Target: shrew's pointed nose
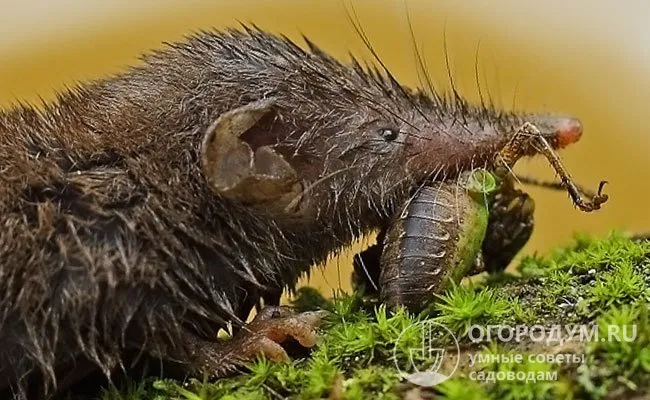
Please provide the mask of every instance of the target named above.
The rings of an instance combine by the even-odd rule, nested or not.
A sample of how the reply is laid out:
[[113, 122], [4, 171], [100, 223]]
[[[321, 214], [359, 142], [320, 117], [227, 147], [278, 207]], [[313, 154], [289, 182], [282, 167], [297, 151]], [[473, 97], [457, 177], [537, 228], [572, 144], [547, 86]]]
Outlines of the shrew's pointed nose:
[[579, 119], [571, 117], [564, 117], [557, 120], [556, 130], [558, 147], [563, 148], [569, 145], [578, 141], [582, 135], [583, 130], [581, 121]]

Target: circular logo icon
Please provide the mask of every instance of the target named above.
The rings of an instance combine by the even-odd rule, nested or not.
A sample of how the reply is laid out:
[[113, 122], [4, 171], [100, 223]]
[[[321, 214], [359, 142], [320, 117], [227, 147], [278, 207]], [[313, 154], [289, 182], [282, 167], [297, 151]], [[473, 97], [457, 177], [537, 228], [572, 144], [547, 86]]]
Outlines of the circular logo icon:
[[[408, 327], [401, 333], [396, 342], [393, 351], [393, 358], [397, 369], [401, 377], [416, 385], [430, 387], [442, 383], [451, 377], [457, 368], [460, 360], [460, 349], [457, 339], [449, 329], [435, 322], [429, 321], [421, 321]], [[443, 337], [448, 344], [450, 336], [453, 344], [442, 347]]]

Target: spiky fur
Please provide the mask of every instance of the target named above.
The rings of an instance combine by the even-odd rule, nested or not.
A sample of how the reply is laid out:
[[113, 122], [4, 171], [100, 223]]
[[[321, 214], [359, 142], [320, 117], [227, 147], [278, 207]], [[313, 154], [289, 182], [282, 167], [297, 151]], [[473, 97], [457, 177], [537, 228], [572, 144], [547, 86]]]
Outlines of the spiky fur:
[[[336, 61], [310, 43], [308, 52], [287, 39], [246, 27], [244, 31], [202, 32], [145, 57], [142, 64], [112, 78], [88, 83], [62, 93], [55, 102], [38, 109], [26, 105], [0, 113], [0, 388], [17, 391], [40, 375], [46, 392], [51, 393], [57, 382], [58, 367], [82, 356], [107, 373], [121, 365], [123, 348], [133, 345], [164, 356], [168, 346], [182, 346], [181, 332], [186, 329], [208, 339], [228, 321], [240, 321], [267, 287], [292, 286], [311, 265], [320, 264], [354, 238], [380, 226], [418, 183], [430, 175], [453, 175], [464, 169], [486, 163], [519, 120], [516, 116], [466, 104], [457, 96], [428, 95], [401, 87], [387, 72]], [[243, 206], [220, 197], [207, 184], [198, 159], [203, 131], [222, 113], [257, 99], [276, 97], [276, 115], [265, 127], [279, 152], [291, 162], [307, 185], [317, 182], [308, 194], [315, 211], [307, 217], [294, 217]], [[396, 126], [402, 133], [398, 141], [388, 143], [375, 134], [383, 125]]]

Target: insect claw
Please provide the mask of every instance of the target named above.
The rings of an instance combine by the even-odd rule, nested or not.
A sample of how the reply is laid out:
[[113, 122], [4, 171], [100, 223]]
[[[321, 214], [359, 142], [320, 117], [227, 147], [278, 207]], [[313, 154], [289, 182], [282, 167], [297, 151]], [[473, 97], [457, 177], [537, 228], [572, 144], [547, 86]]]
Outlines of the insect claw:
[[592, 204], [592, 209], [588, 211], [600, 209], [600, 205], [604, 203], [608, 200], [609, 196], [607, 194], [603, 194], [602, 191], [604, 187], [608, 182], [606, 181], [600, 181], [598, 189], [597, 194], [593, 196], [591, 204]]
[[608, 184], [608, 181], [601, 181], [599, 184], [599, 186], [597, 194], [599, 197], [602, 196], [609, 197], [606, 194], [604, 195], [603, 196], [602, 191], [605, 185]]
[[583, 200], [580, 196], [575, 201], [576, 206], [582, 210], [588, 212], [600, 209], [600, 206], [607, 201], [609, 197], [607, 194], [603, 194], [602, 191], [604, 187], [608, 182], [606, 181], [600, 181], [598, 189], [597, 194], [593, 195], [591, 201], [588, 202]]
[[[532, 181], [533, 184], [554, 188], [564, 188], [569, 193], [574, 205], [583, 211], [588, 212], [600, 209], [601, 204], [605, 203], [608, 199], [608, 195], [602, 193], [603, 188], [607, 181], [601, 181], [597, 193], [593, 195], [593, 192], [584, 190], [574, 182], [555, 151], [536, 126], [526, 121], [506, 146], [500, 150], [495, 158], [497, 161], [497, 172], [499, 176], [504, 176], [511, 170], [511, 166], [532, 147], [536, 152], [545, 156], [555, 171], [559, 176], [561, 182], [557, 184]], [[584, 199], [590, 197], [590, 201]]]
[[608, 199], [610, 197], [606, 194], [602, 193], [604, 186], [609, 182], [605, 181], [601, 181], [598, 188], [597, 193], [592, 195], [592, 202], [596, 203], [598, 205], [605, 203]]

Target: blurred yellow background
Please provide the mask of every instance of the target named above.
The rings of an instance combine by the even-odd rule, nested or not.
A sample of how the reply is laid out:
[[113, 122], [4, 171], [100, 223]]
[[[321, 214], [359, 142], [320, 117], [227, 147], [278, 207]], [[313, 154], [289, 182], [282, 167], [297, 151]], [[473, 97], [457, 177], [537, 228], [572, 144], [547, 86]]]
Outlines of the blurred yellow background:
[[[89, 1], [81, 0], [0, 0], [0, 106], [6, 107], [19, 101], [37, 102], [52, 99], [55, 92], [83, 80], [105, 76], [137, 61], [138, 54], [167, 41], [174, 41], [193, 30], [214, 27], [236, 26], [239, 22], [253, 22], [266, 29], [300, 40], [301, 32], [338, 57], [345, 58], [348, 51], [370, 58], [346, 16], [353, 5], [370, 39], [386, 65], [405, 84], [416, 85], [418, 81], [406, 10], [410, 13], [418, 45], [422, 47], [431, 76], [440, 87], [448, 86], [442, 41], [445, 34], [455, 84], [466, 97], [478, 101], [474, 66], [478, 51], [479, 75], [484, 95], [488, 91], [498, 104], [523, 110], [568, 113], [581, 118], [586, 129], [582, 141], [562, 154], [563, 160], [577, 181], [594, 189], [601, 178], [611, 182], [606, 191], [611, 198], [601, 211], [589, 214], [575, 210], [565, 193], [529, 188], [537, 203], [536, 230], [525, 252], [543, 251], [569, 241], [576, 230], [601, 234], [613, 228], [650, 232], [650, 217], [646, 208], [650, 182], [647, 157], [650, 147], [650, 126], [642, 119], [648, 116], [650, 97], [650, 3], [630, 0], [619, 4], [604, 0], [541, 1], [419, 0], [292, 0], [136, 0]], [[310, 283], [329, 293], [335, 288], [349, 289], [350, 254], [335, 258], [326, 269], [313, 271]], [[519, 165], [517, 171], [547, 179], [554, 177], [543, 159]]]

